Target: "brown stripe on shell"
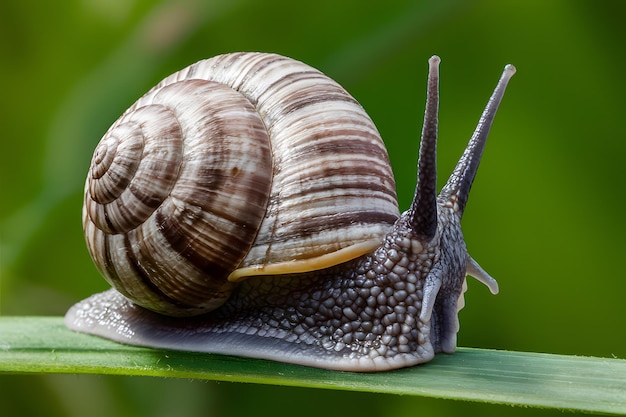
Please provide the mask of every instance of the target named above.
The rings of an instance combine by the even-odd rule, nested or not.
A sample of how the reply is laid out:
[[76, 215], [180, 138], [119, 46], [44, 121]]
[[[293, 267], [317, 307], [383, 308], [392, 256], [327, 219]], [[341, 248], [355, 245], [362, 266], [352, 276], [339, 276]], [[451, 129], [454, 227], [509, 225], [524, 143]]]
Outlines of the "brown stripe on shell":
[[[187, 280], [179, 281], [181, 273], [190, 278], [192, 282], [201, 282], [200, 273], [186, 266], [183, 260], [162, 241], [158, 243], [159, 233], [153, 233], [154, 228], [153, 219], [148, 219], [141, 227], [126, 234], [104, 234], [84, 215], [84, 224], [87, 246], [99, 270], [109, 283], [133, 302], [155, 311], [175, 316], [183, 316], [196, 315], [216, 308], [224, 302], [232, 289], [232, 285], [222, 283], [209, 289], [202, 285], [190, 289]], [[195, 298], [186, 295], [195, 294]], [[155, 274], [156, 269], [159, 273]]]
[[[311, 67], [275, 55], [255, 54], [234, 55], [230, 54], [196, 64], [193, 70], [194, 76], [207, 77], [231, 86], [246, 95], [256, 106], [269, 132], [274, 160], [274, 179], [268, 208], [255, 245], [241, 267], [283, 262], [287, 260], [319, 255], [321, 251], [332, 251], [374, 239], [381, 239], [399, 215], [396, 201], [395, 186], [385, 147], [374, 125], [358, 103], [339, 85]], [[324, 230], [309, 227], [307, 222], [325, 219], [329, 227]], [[341, 145], [336, 147], [336, 155], [330, 141], [349, 142], [349, 146]], [[358, 228], [354, 224], [354, 218], [359, 218]]]
[[[128, 264], [133, 270], [132, 281], [124, 281], [125, 276], [116, 276], [118, 283], [115, 287], [128, 297], [137, 300], [136, 303], [153, 306], [158, 305], [157, 311], [167, 311], [174, 312], [183, 311], [187, 312], [192, 311], [198, 313], [198, 303], [191, 299], [189, 304], [185, 304], [181, 297], [173, 298], [167, 292], [167, 285], [164, 284], [162, 279], [153, 281], [154, 277], [162, 277], [162, 273], [155, 275], [152, 271], [157, 267], [161, 267], [161, 265], [154, 265], [154, 258], [141, 253], [134, 253], [133, 249], [138, 247], [134, 244], [134, 236], [131, 234], [122, 235], [124, 238], [124, 243]], [[138, 288], [137, 278], [143, 286]], [[115, 272], [108, 270], [109, 274]], [[171, 281], [165, 280], [165, 284]], [[126, 294], [122, 291], [126, 289]], [[132, 292], [128, 292], [129, 288]]]
[[[176, 167], [174, 184], [167, 189], [167, 195], [156, 202], [149, 183], [130, 183], [120, 196], [125, 198], [124, 204], [117, 200], [105, 205], [104, 218], [119, 216], [127, 223], [141, 216], [146, 218], [122, 235], [111, 235], [106, 239], [110, 244], [110, 249], [92, 245], [97, 253], [91, 255], [107, 266], [99, 268], [112, 284], [136, 303], [152, 310], [171, 315], [193, 315], [214, 309], [226, 299], [233, 286], [226, 278], [241, 261], [252, 244], [264, 215], [270, 188], [272, 166], [269, 142], [263, 123], [247, 99], [229, 87], [203, 80], [185, 80], [162, 88], [139, 100], [132, 112], [127, 112], [120, 120], [132, 119], [152, 108], [162, 106], [175, 117], [180, 136], [185, 138], [180, 147], [180, 161]], [[169, 179], [173, 171], [167, 169], [159, 170], [155, 163], [152, 177]], [[117, 232], [118, 227], [96, 225], [105, 232]], [[150, 132], [153, 121], [141, 124], [142, 132]], [[85, 234], [103, 233], [90, 226], [85, 228]], [[167, 152], [163, 152], [154, 160], [167, 159]], [[87, 218], [92, 219], [90, 207], [86, 202]], [[167, 142], [167, 135], [163, 135], [156, 142]], [[153, 208], [147, 217], [145, 207]], [[136, 173], [143, 168], [143, 159]]]
[[[98, 177], [92, 175], [88, 177], [89, 194], [84, 201], [91, 220], [101, 229], [109, 233], [121, 233], [131, 230], [146, 220], [168, 195], [174, 186], [182, 159], [183, 135], [175, 115], [166, 107], [158, 104], [139, 108], [118, 120], [107, 133], [97, 148], [98, 153], [114, 153], [114, 157], [94, 158], [90, 172], [97, 172]], [[110, 161], [105, 172], [101, 173], [103, 169], [97, 162], [99, 158]], [[116, 142], [116, 146], [109, 146], [111, 142]]]
[[[159, 288], [160, 293], [148, 292], [153, 299], [145, 302], [144, 306], [153, 310], [179, 316], [194, 315], [215, 309], [225, 301], [234, 287], [221, 279], [212, 279], [190, 262], [184, 252], [178, 252], [171, 246], [166, 231], [162, 230], [173, 223], [163, 224], [158, 213], [166, 209], [162, 206], [152, 218], [141, 227], [129, 232], [130, 241], [143, 243], [133, 248], [135, 256], [144, 269], [150, 272], [147, 276], [151, 283]], [[172, 206], [169, 199], [163, 206]], [[184, 232], [185, 226], [176, 225]], [[183, 214], [190, 217], [188, 212]], [[194, 306], [182, 308], [180, 306]]]

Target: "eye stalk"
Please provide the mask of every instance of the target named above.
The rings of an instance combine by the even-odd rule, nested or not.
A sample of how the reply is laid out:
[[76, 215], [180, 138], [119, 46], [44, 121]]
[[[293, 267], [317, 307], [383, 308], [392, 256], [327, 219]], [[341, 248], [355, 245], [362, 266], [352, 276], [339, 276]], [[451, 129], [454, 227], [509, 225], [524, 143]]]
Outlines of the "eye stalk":
[[436, 233], [437, 227], [437, 200], [436, 185], [437, 179], [436, 156], [436, 146], [438, 130], [439, 82], [439, 64], [441, 60], [438, 56], [434, 56], [429, 59], [429, 69], [427, 89], [427, 96], [418, 163], [418, 176], [415, 194], [409, 213], [411, 225], [417, 236], [424, 242], [430, 241]]
[[446, 184], [442, 189], [440, 193], [440, 198], [452, 202], [459, 217], [462, 217], [468, 199], [469, 193], [477, 171], [485, 144], [495, 116], [509, 81], [516, 71], [516, 68], [510, 64], [505, 66], [503, 73], [482, 114], [475, 130], [465, 150], [448, 180]]
[[[438, 134], [439, 80], [439, 66], [441, 59], [435, 55], [429, 59], [429, 69], [426, 106], [422, 132], [418, 165], [418, 179], [414, 199], [409, 210], [409, 220], [416, 234], [423, 241], [427, 242], [435, 235], [438, 223], [436, 184], [437, 180], [436, 157], [436, 146]], [[486, 141], [496, 113], [510, 79], [516, 73], [516, 68], [510, 64], [505, 66], [503, 73], [483, 112], [476, 128], [463, 154], [459, 160], [453, 172], [439, 194], [439, 199], [450, 202], [460, 217], [462, 217], [479, 164]]]

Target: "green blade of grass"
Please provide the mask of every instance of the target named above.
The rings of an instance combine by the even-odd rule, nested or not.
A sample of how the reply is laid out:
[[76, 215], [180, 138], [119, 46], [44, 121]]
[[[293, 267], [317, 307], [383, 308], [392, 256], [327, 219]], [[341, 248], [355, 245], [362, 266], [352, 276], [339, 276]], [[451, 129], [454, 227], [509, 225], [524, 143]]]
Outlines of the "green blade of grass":
[[452, 355], [439, 355], [430, 363], [397, 371], [367, 374], [331, 371], [260, 360], [214, 355], [131, 347], [66, 330], [61, 317], [0, 317], [0, 373], [87, 373], [154, 376], [230, 381], [425, 396], [506, 404], [617, 414], [626, 414], [626, 360], [462, 348]]

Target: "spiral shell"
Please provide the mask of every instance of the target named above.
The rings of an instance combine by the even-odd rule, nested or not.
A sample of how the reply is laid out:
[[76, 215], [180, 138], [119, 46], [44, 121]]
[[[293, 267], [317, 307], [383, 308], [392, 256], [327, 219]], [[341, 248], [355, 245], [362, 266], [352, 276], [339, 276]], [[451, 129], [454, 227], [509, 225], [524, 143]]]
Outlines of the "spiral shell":
[[318, 71], [302, 63], [273, 54], [239, 53], [214, 57], [192, 65], [164, 79], [126, 111], [107, 132], [95, 150], [85, 187], [83, 224], [90, 254], [103, 275], [115, 288], [137, 304], [158, 312], [178, 316], [201, 314], [219, 307], [228, 297], [237, 281], [253, 275], [276, 274], [309, 271], [334, 265], [374, 250], [399, 215], [393, 178], [386, 150], [372, 121], [357, 102], [342, 87]]

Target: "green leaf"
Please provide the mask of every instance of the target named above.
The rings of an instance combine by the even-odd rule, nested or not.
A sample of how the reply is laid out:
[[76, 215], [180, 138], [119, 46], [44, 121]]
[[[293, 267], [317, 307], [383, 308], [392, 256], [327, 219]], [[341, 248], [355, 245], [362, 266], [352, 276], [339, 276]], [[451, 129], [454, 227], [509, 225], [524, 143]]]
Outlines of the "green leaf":
[[123, 345], [95, 337], [72, 332], [66, 329], [61, 317], [0, 317], [0, 372], [13, 373], [87, 373], [156, 376], [243, 382], [425, 396], [506, 404], [620, 414], [626, 414], [626, 360], [461, 348], [454, 355], [438, 355], [431, 363], [390, 372], [364, 374], [323, 370], [268, 361], [235, 357], [141, 348]]

